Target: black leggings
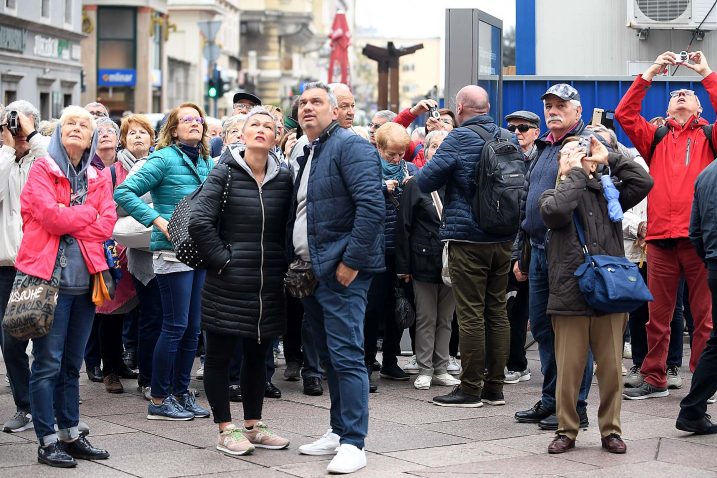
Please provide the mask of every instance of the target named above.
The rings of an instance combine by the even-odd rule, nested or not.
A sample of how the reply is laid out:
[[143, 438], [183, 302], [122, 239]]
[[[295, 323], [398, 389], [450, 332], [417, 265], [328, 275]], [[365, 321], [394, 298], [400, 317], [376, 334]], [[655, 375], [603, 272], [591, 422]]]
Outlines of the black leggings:
[[209, 331], [205, 331], [205, 348], [204, 381], [205, 391], [211, 408], [215, 423], [232, 422], [230, 409], [229, 390], [229, 366], [236, 347], [240, 344], [243, 350], [243, 359], [241, 371], [240, 383], [244, 413], [244, 420], [262, 419], [262, 411], [266, 382], [266, 359], [267, 349], [272, 345], [272, 340], [265, 340], [260, 344], [255, 340], [235, 335], [219, 334]]
[[96, 314], [94, 321], [99, 321], [99, 337], [104, 377], [113, 373], [119, 375], [124, 368], [123, 357], [123, 345], [122, 341], [123, 325], [126, 314], [110, 315], [100, 314]]

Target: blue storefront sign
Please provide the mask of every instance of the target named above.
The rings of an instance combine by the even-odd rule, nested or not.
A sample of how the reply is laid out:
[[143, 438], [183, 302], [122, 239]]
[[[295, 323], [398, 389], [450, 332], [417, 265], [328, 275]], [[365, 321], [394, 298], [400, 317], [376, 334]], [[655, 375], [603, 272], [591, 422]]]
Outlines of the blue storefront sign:
[[113, 87], [121, 87], [125, 86], [134, 87], [136, 84], [136, 70], [132, 69], [100, 69], [98, 72], [98, 80], [97, 82], [98, 86]]

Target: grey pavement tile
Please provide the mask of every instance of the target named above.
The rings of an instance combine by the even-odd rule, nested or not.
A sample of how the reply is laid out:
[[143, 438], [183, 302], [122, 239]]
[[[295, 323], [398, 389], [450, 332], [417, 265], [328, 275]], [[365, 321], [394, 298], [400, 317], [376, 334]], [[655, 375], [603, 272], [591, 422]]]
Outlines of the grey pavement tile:
[[136, 476], [152, 478], [165, 478], [181, 476], [194, 475], [243, 470], [251, 467], [247, 462], [226, 456], [215, 451], [196, 449], [191, 450], [171, 451], [160, 453], [148, 453], [129, 455], [111, 464], [113, 468]]
[[615, 466], [620, 466], [628, 464], [654, 461], [655, 457], [660, 446], [660, 438], [650, 438], [645, 440], [626, 441], [627, 449], [627, 453], [623, 455], [612, 454], [603, 449], [600, 444], [594, 446], [586, 447], [579, 443], [575, 450], [570, 451], [561, 455], [561, 458], [568, 460], [592, 465], [602, 468], [607, 468]]
[[599, 469], [591, 465], [569, 461], [546, 453], [542, 455], [533, 455], [496, 460], [439, 467], [434, 467], [429, 470], [416, 472], [417, 476], [433, 477], [474, 476], [481, 474], [503, 474], [511, 476], [558, 475], [576, 471], [593, 471]]
[[387, 421], [409, 425], [436, 423], [454, 420], [476, 418], [490, 416], [503, 415], [506, 407], [491, 407], [485, 406], [481, 408], [458, 408], [440, 407], [430, 402], [411, 400], [406, 404], [407, 400], [390, 399], [377, 403], [370, 403], [369, 410], [370, 417]]
[[0, 446], [5, 445], [19, 444], [36, 443], [36, 438], [34, 430], [30, 429], [22, 432], [16, 433], [0, 433]]
[[82, 416], [81, 415], [80, 420], [86, 423], [90, 429], [90, 435], [94, 437], [99, 436], [109, 435], [134, 432], [135, 429], [124, 426], [108, 421], [103, 418]]
[[464, 438], [450, 435], [440, 431], [431, 431], [418, 426], [414, 427], [388, 422], [381, 420], [371, 420], [369, 426], [369, 431], [366, 441], [366, 450], [373, 452], [382, 453], [420, 448], [425, 448], [443, 445], [448, 445], [466, 443], [470, 440]]
[[[351, 475], [351, 477], [364, 478], [395, 478], [400, 477], [407, 478], [412, 477], [415, 472], [426, 469], [424, 466], [413, 463], [409, 463], [386, 456], [374, 454], [369, 452], [367, 455], [367, 466], [363, 469]], [[326, 467], [333, 457], [322, 457], [324, 460], [305, 463], [282, 466], [275, 469], [294, 476], [305, 478], [322, 477], [327, 476]]]
[[119, 471], [104, 465], [102, 462], [80, 461], [77, 467], [62, 470], [50, 468], [49, 466], [37, 464], [35, 459], [32, 464], [21, 466], [6, 468], [0, 468], [0, 478], [46, 478], [52, 476], [60, 476], [63, 478], [84, 478], [91, 477], [114, 478], [131, 477], [133, 475]]
[[623, 438], [633, 440], [657, 437], [672, 437], [677, 438], [683, 433], [675, 428], [675, 418], [660, 418], [654, 417], [642, 421], [626, 423], [622, 426]]
[[27, 442], [23, 444], [4, 445], [0, 447], [0, 468], [28, 465], [37, 463], [37, 456], [38, 444]]
[[119, 460], [123, 460], [125, 456], [149, 453], [159, 453], [169, 451], [193, 450], [195, 447], [177, 441], [154, 435], [142, 432], [127, 433], [90, 437], [91, 443], [95, 446], [105, 449], [110, 453], [110, 459], [107, 461], [112, 465]]
[[196, 419], [189, 421], [148, 420], [146, 410], [142, 413], [132, 413], [116, 415], [106, 415], [102, 417], [103, 420], [132, 429], [160, 435], [167, 431], [179, 430], [183, 430], [190, 433], [199, 428], [198, 423], [206, 422], [207, 426], [213, 422], [210, 418]]
[[[717, 468], [717, 454], [714, 447], [692, 442], [681, 440], [663, 438], [660, 441], [659, 454], [657, 460], [678, 465], [688, 466], [705, 469]], [[717, 437], [712, 435], [714, 445], [717, 445]]]
[[95, 417], [113, 415], [120, 415], [136, 413], [143, 413], [146, 415], [148, 402], [142, 398], [131, 394], [119, 394], [115, 396], [110, 396], [104, 392], [104, 387], [102, 390], [94, 391], [90, 394], [86, 394], [80, 407], [80, 415]]
[[686, 394], [686, 391], [674, 390], [670, 390], [670, 396], [662, 398], [655, 398], [643, 400], [623, 400], [622, 405], [622, 411], [634, 412], [659, 417], [676, 419], [680, 409], [679, 404], [682, 399]]
[[[520, 424], [526, 427], [528, 431], [534, 432], [529, 435], [518, 437], [493, 440], [482, 442], [510, 448], [540, 455], [547, 454], [547, 448], [554, 436], [554, 432], [541, 430], [534, 424]], [[579, 449], [586, 448], [600, 448], [600, 437], [598, 431], [589, 429], [586, 431], [581, 431], [577, 438], [576, 445]]]
[[717, 435], [713, 434], [707, 435], [702, 435], [688, 434], [683, 432], [679, 434], [678, 433], [677, 438], [683, 441], [702, 444], [708, 446], [713, 447], [717, 447]]
[[327, 410], [323, 416], [302, 416], [287, 418], [273, 418], [266, 415], [267, 423], [273, 428], [279, 430], [286, 431], [300, 435], [315, 437], [321, 436], [326, 432], [329, 427], [329, 411]]
[[[256, 465], [252, 467], [241, 470], [242, 476], [250, 476], [258, 478], [292, 478], [296, 476], [274, 469], [272, 469]], [[224, 472], [212, 474], [200, 474], [204, 478], [238, 478], [238, 474], [233, 471], [228, 472]]]
[[473, 440], [491, 440], [496, 439], [532, 435], [539, 431], [536, 424], [526, 424], [516, 422], [512, 417], [500, 416], [489, 417], [473, 419], [468, 419], [424, 425], [419, 425], [421, 429], [444, 433]]
[[678, 477], [701, 478], [713, 478], [717, 477], [717, 473], [711, 471], [682, 466], [656, 461], [651, 462], [635, 463], [588, 471], [577, 471], [561, 475], [567, 478], [612, 478], [616, 477], [645, 478], [671, 478]]
[[461, 464], [495, 460], [526, 455], [530, 455], [530, 452], [507, 447], [494, 443], [478, 442], [472, 443], [406, 450], [404, 451], [384, 453], [385, 455], [402, 460], [423, 465], [430, 467], [443, 466], [447, 464]]

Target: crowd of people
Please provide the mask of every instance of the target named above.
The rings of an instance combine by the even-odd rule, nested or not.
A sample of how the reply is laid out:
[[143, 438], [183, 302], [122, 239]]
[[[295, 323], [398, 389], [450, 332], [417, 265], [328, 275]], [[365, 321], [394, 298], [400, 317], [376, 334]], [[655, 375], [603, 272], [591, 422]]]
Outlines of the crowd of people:
[[[694, 90], [671, 91], [665, 118], [644, 119], [639, 111], [653, 77], [677, 59], [666, 51], [635, 81], [614, 112], [635, 148], [621, 146], [614, 131], [600, 124], [585, 125], [579, 91], [567, 84], [552, 85], [541, 98], [546, 131], [541, 133], [541, 116], [531, 111], [513, 111], [497, 124], [485, 89], [471, 84], [457, 92], [455, 112], [428, 98], [401, 112], [377, 111], [366, 129], [354, 125], [355, 103], [349, 85], [309, 83], [287, 114], [247, 92], [235, 94], [232, 115], [215, 125], [197, 104], [180, 103], [155, 127], [141, 114], [127, 114], [117, 126], [101, 103], [67, 107], [58, 120], [42, 119], [34, 106], [23, 99], [4, 106], [0, 167], [0, 317], [21, 292], [21, 276], [56, 282], [58, 293], [50, 332], [32, 337], [32, 364], [27, 354], [29, 341], [2, 329], [2, 353], [17, 412], [2, 425], [5, 432], [36, 430], [39, 462], [56, 467], [75, 467], [78, 459], [107, 459], [110, 453], [89, 443], [90, 429], [80, 421], [79, 371], [111, 393], [123, 393], [122, 379], [134, 379], [147, 404], [147, 419], [184, 421], [211, 417], [217, 427], [217, 450], [231, 456], [247, 455], [257, 448], [284, 449], [290, 445], [263, 414], [264, 399], [282, 397], [274, 381], [276, 349], [283, 345], [285, 381], [300, 381], [305, 395], [323, 395], [325, 379], [331, 403], [328, 431], [319, 439], [297, 447], [300, 454], [334, 456], [326, 470], [348, 474], [365, 467], [370, 393], [378, 391], [380, 380], [412, 381], [415, 388], [454, 387], [432, 399], [437, 406], [474, 408], [509, 404], [504, 386], [532, 380], [525, 350], [528, 326], [538, 346], [543, 385], [535, 406], [515, 413], [515, 420], [556, 432], [547, 452], [560, 454], [574, 447], [579, 430], [588, 426], [587, 402], [594, 372], [600, 385], [598, 419], [603, 448], [612, 453], [626, 453], [620, 418], [621, 401], [665, 397], [669, 388], [680, 388], [684, 315], [690, 315], [692, 389], [681, 404], [676, 428], [693, 433], [715, 433], [706, 405], [715, 401], [717, 348], [712, 316], [717, 294], [717, 238], [715, 168], [717, 133], [705, 118]], [[624, 256], [637, 265], [655, 299], [634, 310], [607, 313], [589, 304], [575, 275], [587, 255]], [[699, 51], [684, 65], [699, 74], [713, 106], [717, 106], [717, 77]], [[199, 403], [190, 381], [197, 356], [209, 408]], [[482, 173], [493, 163], [512, 172], [488, 189]], [[401, 339], [408, 325], [414, 356], [400, 364]], [[243, 422], [232, 420], [230, 402], [242, 402]], [[406, 323], [406, 307], [415, 309], [415, 324]], [[620, 192], [616, 203], [609, 203], [608, 188]], [[426, 127], [408, 129], [424, 114]], [[8, 126], [11, 115], [18, 119], [17, 131]], [[630, 371], [622, 365], [623, 357], [633, 359]], [[500, 190], [497, 204], [484, 202]]]

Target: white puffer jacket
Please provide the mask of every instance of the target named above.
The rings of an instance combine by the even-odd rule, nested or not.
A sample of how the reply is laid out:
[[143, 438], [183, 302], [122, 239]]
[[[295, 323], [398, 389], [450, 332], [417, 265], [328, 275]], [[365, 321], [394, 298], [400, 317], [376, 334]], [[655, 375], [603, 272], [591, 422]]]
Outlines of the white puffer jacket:
[[14, 266], [15, 261], [22, 237], [22, 221], [20, 207], [20, 195], [29, 175], [30, 168], [36, 159], [47, 155], [46, 149], [50, 139], [37, 133], [30, 139], [30, 151], [17, 162], [15, 149], [5, 145], [0, 148], [0, 266]]

